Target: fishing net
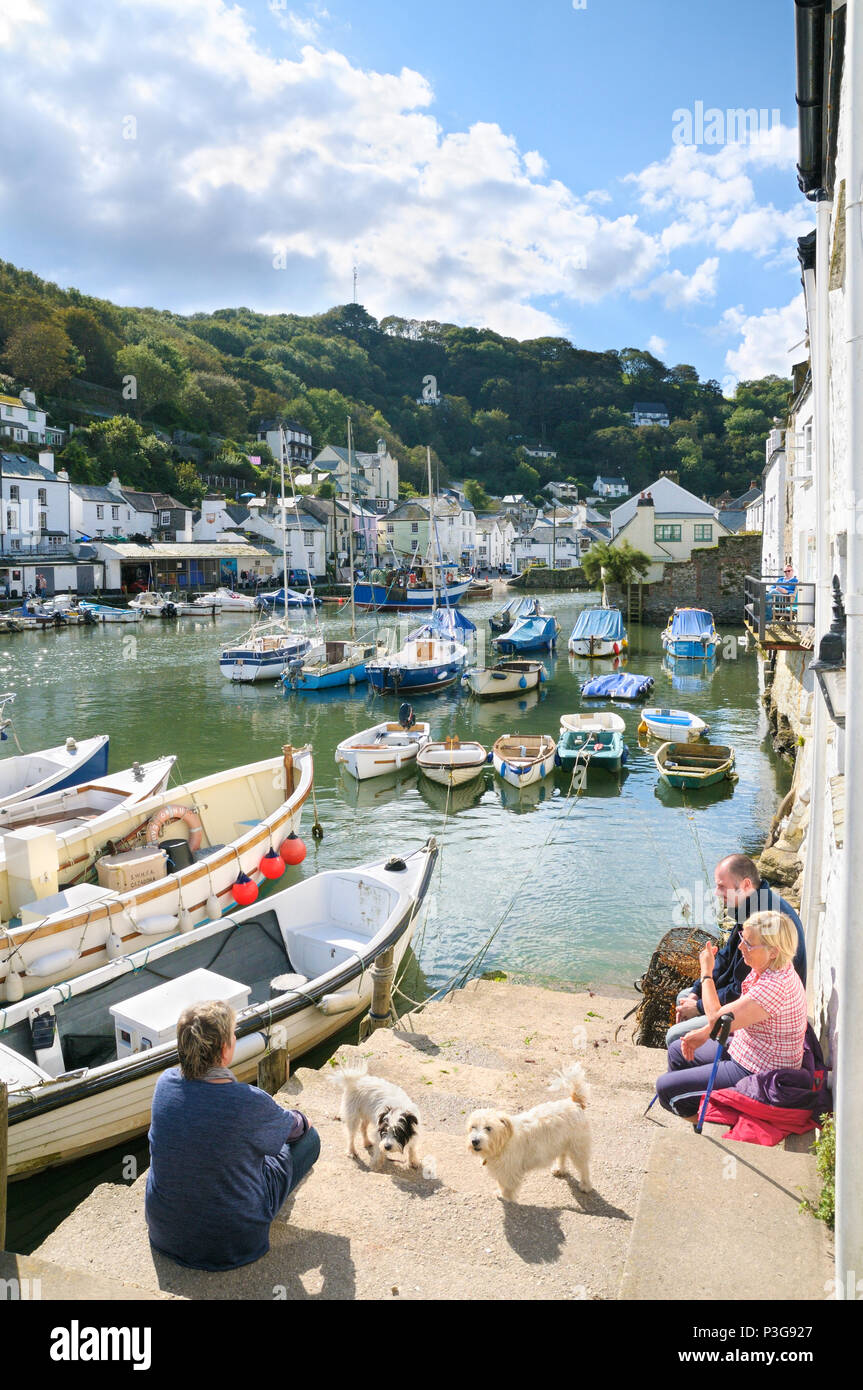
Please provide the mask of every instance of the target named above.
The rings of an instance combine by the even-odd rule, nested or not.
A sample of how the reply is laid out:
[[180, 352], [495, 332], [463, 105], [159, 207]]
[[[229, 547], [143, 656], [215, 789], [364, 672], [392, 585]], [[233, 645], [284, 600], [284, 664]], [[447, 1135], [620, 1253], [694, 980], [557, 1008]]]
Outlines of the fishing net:
[[653, 1047], [664, 1047], [667, 1029], [674, 1024], [677, 994], [700, 978], [699, 953], [707, 941], [714, 939], [705, 931], [694, 927], [680, 926], [669, 929], [654, 952], [647, 970], [636, 986], [641, 992], [643, 997], [637, 1009], [634, 1039], [637, 1044]]

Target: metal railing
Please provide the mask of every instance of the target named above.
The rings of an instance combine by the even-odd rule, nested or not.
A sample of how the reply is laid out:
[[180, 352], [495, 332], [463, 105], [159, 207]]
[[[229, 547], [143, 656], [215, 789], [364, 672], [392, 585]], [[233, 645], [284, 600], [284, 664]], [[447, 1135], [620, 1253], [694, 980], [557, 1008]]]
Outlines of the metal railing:
[[773, 625], [792, 630], [815, 626], [815, 583], [798, 583], [792, 593], [784, 592], [779, 587], [785, 582], [782, 575], [753, 576], [747, 575], [744, 584], [744, 621], [762, 645], [767, 638], [768, 627]]

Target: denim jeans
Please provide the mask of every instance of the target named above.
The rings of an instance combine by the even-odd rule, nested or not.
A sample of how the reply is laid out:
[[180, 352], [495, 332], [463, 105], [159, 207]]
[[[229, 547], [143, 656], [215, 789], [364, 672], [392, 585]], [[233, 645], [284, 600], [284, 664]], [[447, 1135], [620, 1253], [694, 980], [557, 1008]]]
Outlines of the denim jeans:
[[[667, 1031], [665, 1040], [666, 1047], [670, 1047], [672, 1043], [688, 1032], [705, 1025], [707, 1019], [705, 1013], [697, 1013], [694, 1018], [672, 1025]], [[676, 1003], [680, 1003], [682, 999], [693, 994], [691, 987], [678, 992]]]
[[287, 1195], [296, 1188], [303, 1179], [308, 1174], [320, 1155], [321, 1145], [319, 1133], [311, 1126], [308, 1131], [297, 1141], [289, 1145], [283, 1146], [282, 1152], [289, 1150], [292, 1163], [292, 1176]]

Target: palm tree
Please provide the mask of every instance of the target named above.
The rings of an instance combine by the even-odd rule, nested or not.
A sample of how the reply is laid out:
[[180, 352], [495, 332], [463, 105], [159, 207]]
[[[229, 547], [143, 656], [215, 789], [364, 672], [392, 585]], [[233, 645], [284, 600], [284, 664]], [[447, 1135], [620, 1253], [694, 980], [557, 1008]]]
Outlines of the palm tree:
[[627, 621], [631, 621], [631, 585], [634, 577], [638, 577], [639, 583], [653, 562], [645, 552], [638, 550], [625, 541], [619, 546], [614, 546], [609, 543], [598, 541], [589, 548], [582, 561], [582, 567], [589, 582], [595, 585], [601, 582], [603, 587], [603, 597], [605, 602], [605, 586], [609, 581], [627, 589]]

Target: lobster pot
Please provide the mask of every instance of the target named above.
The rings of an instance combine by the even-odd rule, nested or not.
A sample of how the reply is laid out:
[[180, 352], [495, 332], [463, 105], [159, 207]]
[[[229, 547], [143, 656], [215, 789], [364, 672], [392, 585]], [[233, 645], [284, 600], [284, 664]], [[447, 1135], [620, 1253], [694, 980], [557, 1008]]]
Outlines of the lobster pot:
[[163, 878], [167, 875], [167, 857], [161, 846], [148, 846], [115, 855], [104, 856], [97, 861], [98, 882], [100, 886], [122, 894]]
[[693, 985], [700, 977], [699, 953], [708, 940], [714, 940], [706, 931], [681, 925], [669, 930], [660, 942], [654, 953], [646, 972], [637, 985], [643, 996], [636, 1015], [636, 1028], [634, 1039], [637, 1044], [652, 1047], [664, 1048], [666, 1031], [675, 1021], [676, 999], [679, 992]]

